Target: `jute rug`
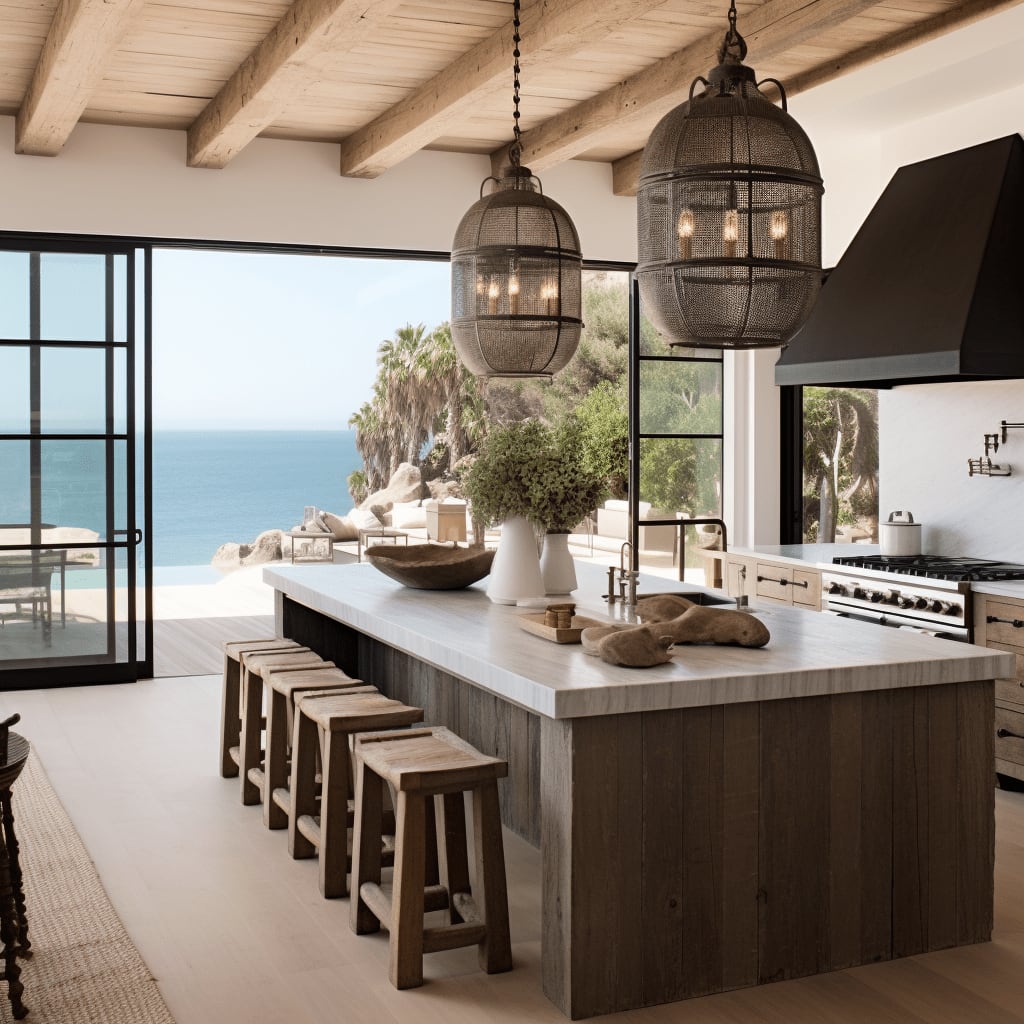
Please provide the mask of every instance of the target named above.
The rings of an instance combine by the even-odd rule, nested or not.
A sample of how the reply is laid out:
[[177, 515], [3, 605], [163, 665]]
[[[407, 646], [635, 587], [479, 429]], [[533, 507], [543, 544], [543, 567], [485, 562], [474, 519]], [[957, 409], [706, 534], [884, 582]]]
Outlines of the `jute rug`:
[[[25, 884], [32, 958], [20, 961], [29, 1024], [175, 1024], [139, 952], [127, 934], [102, 885], [86, 849], [33, 752], [13, 789], [13, 807]], [[12, 1020], [6, 984], [0, 981], [0, 1023]]]

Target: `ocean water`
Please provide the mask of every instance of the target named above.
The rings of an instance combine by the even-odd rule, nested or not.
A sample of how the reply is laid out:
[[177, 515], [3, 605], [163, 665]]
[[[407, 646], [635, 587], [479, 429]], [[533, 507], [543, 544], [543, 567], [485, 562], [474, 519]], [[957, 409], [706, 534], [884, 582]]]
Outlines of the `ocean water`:
[[265, 529], [289, 529], [302, 522], [305, 505], [341, 514], [353, 507], [346, 485], [347, 475], [363, 465], [355, 446], [355, 430], [338, 431], [155, 431], [153, 449], [153, 553], [155, 566], [207, 565], [220, 545], [227, 542], [250, 543]]
[[[353, 431], [155, 431], [153, 446], [153, 560], [155, 567], [208, 566], [218, 546], [227, 542], [250, 543], [265, 529], [288, 529], [302, 522], [305, 505], [342, 514], [353, 506], [345, 484], [348, 474], [361, 466]], [[98, 441], [54, 440], [42, 445], [42, 520], [51, 524], [86, 527], [105, 534], [104, 445]], [[24, 523], [29, 520], [29, 475], [28, 446], [20, 442], [0, 442], [0, 523]], [[123, 477], [115, 481], [116, 493], [124, 495]]]

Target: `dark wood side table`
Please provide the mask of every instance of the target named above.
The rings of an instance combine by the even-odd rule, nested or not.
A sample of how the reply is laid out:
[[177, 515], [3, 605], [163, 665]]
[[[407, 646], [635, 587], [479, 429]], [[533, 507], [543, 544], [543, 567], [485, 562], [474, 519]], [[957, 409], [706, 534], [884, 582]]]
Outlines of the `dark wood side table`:
[[8, 732], [6, 757], [3, 757], [3, 738], [0, 736], [0, 817], [2, 821], [2, 834], [0, 838], [0, 939], [4, 968], [2, 979], [7, 981], [9, 998], [14, 1018], [20, 1020], [29, 1012], [21, 1000], [24, 987], [20, 980], [19, 956], [25, 958], [31, 956], [23, 882], [19, 859], [19, 849], [14, 827], [11, 791], [25, 764], [30, 751], [30, 744], [20, 734]]

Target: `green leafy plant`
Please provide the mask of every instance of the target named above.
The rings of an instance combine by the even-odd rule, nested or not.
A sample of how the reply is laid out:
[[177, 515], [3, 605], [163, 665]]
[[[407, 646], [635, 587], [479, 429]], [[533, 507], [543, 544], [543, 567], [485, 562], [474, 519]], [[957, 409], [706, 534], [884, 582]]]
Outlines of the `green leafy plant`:
[[583, 453], [582, 430], [573, 419], [555, 430], [536, 420], [526, 420], [493, 429], [482, 444], [472, 464], [463, 476], [463, 489], [471, 504], [475, 517], [490, 526], [521, 515], [550, 532], [568, 532], [595, 508], [606, 492], [605, 479], [587, 466]]

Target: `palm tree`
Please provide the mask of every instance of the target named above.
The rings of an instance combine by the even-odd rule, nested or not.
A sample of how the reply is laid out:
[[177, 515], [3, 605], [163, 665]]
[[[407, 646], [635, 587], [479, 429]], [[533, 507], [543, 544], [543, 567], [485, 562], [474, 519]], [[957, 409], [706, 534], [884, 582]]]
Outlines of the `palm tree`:
[[868, 389], [804, 388], [804, 494], [819, 496], [818, 527], [818, 542], [833, 542], [841, 507], [851, 515], [877, 515], [878, 483], [878, 422], [877, 393]]

